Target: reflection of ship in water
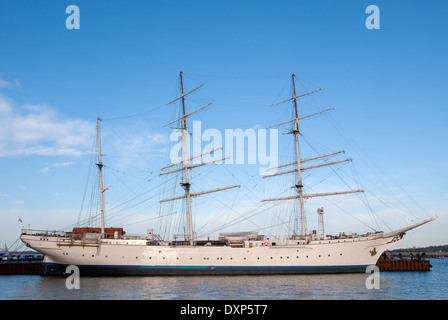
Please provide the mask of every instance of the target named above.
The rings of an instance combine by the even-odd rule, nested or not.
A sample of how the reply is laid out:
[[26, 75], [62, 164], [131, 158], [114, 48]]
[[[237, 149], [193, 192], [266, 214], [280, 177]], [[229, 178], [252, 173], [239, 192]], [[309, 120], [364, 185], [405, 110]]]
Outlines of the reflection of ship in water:
[[[335, 161], [327, 161], [329, 157], [345, 153], [341, 151], [303, 158], [299, 146], [300, 131], [299, 122], [309, 117], [329, 111], [329, 109], [301, 117], [298, 112], [297, 100], [318, 90], [296, 96], [294, 77], [292, 75], [293, 93], [291, 98], [278, 103], [292, 102], [293, 106], [293, 119], [274, 126], [292, 125], [290, 132], [294, 140], [293, 149], [294, 161], [271, 169], [282, 169], [283, 171], [266, 175], [265, 179], [274, 179], [281, 175], [292, 175], [289, 190], [294, 190], [293, 194], [263, 200], [263, 205], [283, 201], [291, 201], [297, 203], [296, 218], [290, 220], [292, 234], [277, 238], [260, 234], [259, 231], [247, 232], [222, 232], [217, 239], [198, 239], [195, 234], [191, 202], [194, 197], [240, 187], [240, 185], [227, 186], [204, 191], [194, 191], [190, 171], [198, 167], [224, 160], [220, 159], [196, 164], [190, 164], [192, 159], [214, 151], [212, 150], [190, 158], [187, 153], [186, 142], [188, 133], [187, 128], [187, 119], [199, 110], [186, 113], [185, 98], [200, 87], [184, 93], [182, 77], [180, 72], [181, 96], [170, 103], [181, 102], [181, 117], [169, 124], [177, 124], [182, 134], [182, 161], [162, 168], [159, 175], [181, 173], [183, 194], [159, 201], [163, 203], [181, 200], [185, 202], [185, 213], [183, 220], [185, 233], [166, 240], [153, 233], [153, 229], [149, 229], [145, 237], [128, 236], [121, 228], [106, 228], [104, 224], [104, 207], [103, 194], [108, 188], [103, 186], [102, 175], [103, 168], [101, 148], [100, 118], [97, 125], [98, 147], [99, 191], [101, 202], [99, 211], [101, 226], [78, 227], [68, 232], [54, 232], [23, 230], [21, 238], [28, 246], [44, 254], [45, 258], [41, 270], [41, 274], [63, 274], [67, 265], [77, 265], [83, 275], [216, 275], [330, 273], [365, 272], [366, 267], [375, 264], [382, 252], [401, 239], [407, 231], [434, 220], [434, 217], [392, 232], [373, 231], [362, 234], [350, 233], [341, 233], [333, 236], [323, 232], [323, 208], [318, 209], [321, 230], [307, 233], [304, 203], [310, 199], [348, 194], [363, 193], [360, 189], [315, 193], [308, 193], [302, 179], [303, 172], [350, 161], [346, 159]], [[323, 161], [319, 164], [307, 165], [307, 162]], [[210, 104], [198, 109], [202, 110]], [[286, 167], [293, 168], [285, 171]]]

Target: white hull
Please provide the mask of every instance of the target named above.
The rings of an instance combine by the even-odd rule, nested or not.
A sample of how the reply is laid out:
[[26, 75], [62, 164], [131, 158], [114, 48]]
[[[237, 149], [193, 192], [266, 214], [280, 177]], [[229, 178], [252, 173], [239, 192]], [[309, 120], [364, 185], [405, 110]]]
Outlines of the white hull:
[[378, 233], [363, 237], [312, 241], [307, 244], [293, 240], [283, 241], [245, 241], [243, 247], [221, 246], [190, 246], [148, 245], [147, 240], [111, 239], [103, 239], [96, 243], [87, 243], [58, 236], [29, 234], [23, 233], [21, 238], [24, 243], [45, 255], [41, 274], [63, 274], [67, 265], [79, 266], [83, 275], [117, 275], [121, 274], [132, 275], [151, 274], [155, 275], [216, 274], [264, 274], [364, 272], [366, 267], [375, 264], [382, 252], [401, 239], [402, 233], [385, 235]]

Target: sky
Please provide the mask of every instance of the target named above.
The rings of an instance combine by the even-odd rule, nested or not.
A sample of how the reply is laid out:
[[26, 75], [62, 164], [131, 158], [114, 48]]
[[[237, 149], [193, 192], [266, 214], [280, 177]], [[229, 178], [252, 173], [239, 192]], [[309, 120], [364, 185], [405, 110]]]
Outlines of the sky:
[[[21, 223], [34, 229], [58, 229], [75, 224], [87, 198], [85, 192], [95, 140], [97, 117], [101, 118], [104, 161], [112, 173], [105, 173], [106, 184], [111, 186], [107, 193], [106, 208], [134, 196], [139, 188], [161, 194], [155, 179], [161, 166], [169, 164], [170, 128], [162, 127], [179, 116], [177, 104], [166, 104], [179, 96], [179, 71], [183, 72], [185, 91], [204, 85], [187, 99], [189, 112], [212, 102], [211, 106], [189, 119], [202, 122], [202, 128], [256, 130], [291, 119], [291, 104], [269, 107], [274, 103], [291, 97], [291, 74], [295, 74], [297, 94], [323, 88], [322, 92], [302, 100], [299, 113], [306, 114], [331, 107], [335, 108], [322, 124], [312, 119], [300, 129], [311, 131], [310, 139], [327, 138], [332, 149], [337, 139], [329, 129], [334, 129], [344, 137], [338, 148], [346, 148], [343, 144], [349, 142], [350, 155], [362, 157], [357, 174], [371, 182], [376, 179], [389, 181], [379, 188], [382, 192], [396, 191], [407, 211], [418, 212], [419, 217], [438, 216], [437, 220], [410, 232], [398, 246], [419, 246], [447, 244], [448, 177], [446, 140], [448, 52], [446, 12], [448, 8], [446, 1], [362, 0], [332, 1], [328, 0], [236, 1], [179, 1], [69, 0], [49, 1], [1, 0], [0, 9], [0, 244], [12, 245], [20, 235]], [[144, 234], [158, 210], [156, 200], [133, 215], [132, 219], [148, 220], [147, 224], [130, 226], [132, 232]], [[239, 173], [249, 185], [265, 182], [257, 175], [258, 165], [246, 166], [251, 173], [243, 175], [237, 165], [224, 166], [228, 177]], [[373, 3], [379, 10], [379, 29], [368, 29], [366, 8]], [[65, 11], [70, 4], [79, 7], [79, 29], [67, 29], [66, 22], [72, 14]], [[253, 204], [242, 194], [230, 207], [241, 213]], [[217, 198], [205, 198], [200, 204], [212, 211]], [[346, 220], [329, 217], [338, 226], [345, 227]], [[115, 184], [117, 180], [125, 183], [122, 189]], [[120, 162], [113, 162], [113, 156], [120, 156]], [[283, 143], [279, 155], [286, 154]], [[279, 129], [279, 136], [284, 137], [285, 130]]]

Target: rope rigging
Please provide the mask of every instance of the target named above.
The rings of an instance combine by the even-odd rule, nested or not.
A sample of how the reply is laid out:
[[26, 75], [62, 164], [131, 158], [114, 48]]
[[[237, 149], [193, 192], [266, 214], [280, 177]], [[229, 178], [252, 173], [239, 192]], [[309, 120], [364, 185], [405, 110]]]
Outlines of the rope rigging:
[[[297, 195], [297, 182], [295, 189], [291, 181], [298, 179], [296, 171], [292, 180], [290, 176], [277, 177], [275, 182], [265, 183], [263, 177], [256, 173], [251, 172], [254, 167], [222, 164], [205, 166], [196, 172], [188, 169], [191, 179], [188, 184], [192, 189], [192, 197], [195, 237], [206, 238], [228, 230], [231, 227], [241, 225], [265, 232], [272, 238], [279, 238], [287, 234], [299, 234], [301, 229], [300, 210], [297, 201], [291, 201], [271, 203], [259, 202], [266, 198]], [[108, 155], [104, 155], [109, 163], [105, 163], [104, 167], [114, 181], [121, 184], [128, 193], [122, 197], [113, 197], [119, 199], [107, 204], [107, 224], [118, 223], [129, 226], [155, 222], [158, 231], [162, 238], [183, 237], [187, 238], [187, 200], [160, 203], [160, 199], [173, 199], [185, 192], [185, 179], [181, 170], [176, 174], [159, 176], [162, 171], [154, 162], [152, 157], [137, 148], [109, 125], [108, 121], [133, 118], [159, 111], [167, 104], [133, 115], [106, 119], [106, 129], [119, 140], [126, 149], [136, 157], [123, 156], [121, 162]], [[404, 221], [408, 219], [397, 206], [402, 205], [415, 219], [421, 219], [416, 211], [398, 197], [391, 204], [390, 197], [394, 192], [392, 185], [409, 196], [395, 181], [376, 165], [368, 164], [372, 159], [364, 155], [360, 147], [345, 132], [330, 115], [324, 114], [325, 118], [346, 142], [352, 150], [375, 175], [381, 183], [380, 188], [370, 185], [361, 187], [361, 179], [371, 182], [372, 179], [359, 172], [351, 161], [327, 166], [328, 170], [303, 171], [301, 186], [308, 191], [317, 193], [331, 185], [342, 187], [351, 191], [366, 190], [357, 194], [357, 198], [365, 207], [370, 223], [366, 222], [357, 215], [362, 211], [357, 206], [353, 206], [354, 210], [345, 209], [340, 203], [352, 201], [355, 197], [350, 195], [334, 200], [324, 196], [322, 201], [307, 198], [306, 192], [304, 200], [306, 206], [305, 223], [312, 225], [311, 218], [312, 209], [325, 204], [328, 209], [346, 214], [370, 230], [377, 231], [383, 226], [392, 231], [393, 227], [383, 217], [383, 210], [375, 210], [374, 207], [388, 205], [387, 214], [394, 214]], [[95, 186], [98, 182], [97, 178], [90, 179], [95, 160], [95, 154], [92, 150], [91, 155], [89, 175], [85, 188], [80, 212], [76, 226], [98, 225], [99, 189]], [[289, 134], [296, 130], [302, 148], [301, 152], [320, 157], [335, 150], [320, 143], [311, 135], [304, 135], [302, 126], [294, 130], [294, 123], [290, 123]], [[202, 185], [221, 183], [242, 184], [236, 192], [227, 192], [221, 195], [208, 194], [206, 200], [198, 200], [193, 192], [203, 192]], [[280, 158], [298, 162], [290, 137], [285, 134], [285, 139], [279, 143]], [[312, 94], [313, 103], [304, 102], [305, 105], [319, 111], [326, 111]], [[180, 120], [187, 116], [178, 109], [172, 108], [172, 118]], [[86, 194], [89, 184], [93, 191], [89, 200], [89, 209], [85, 209]], [[192, 143], [198, 143], [203, 151], [206, 143], [189, 134]], [[288, 113], [291, 118], [297, 118], [293, 111], [280, 110], [282, 117]], [[331, 155], [322, 159], [325, 165], [338, 155]], [[215, 205], [208, 213], [204, 210], [211, 202]], [[124, 179], [140, 180], [138, 184], [131, 184]], [[178, 127], [178, 121], [173, 121], [171, 129]], [[142, 162], [144, 168], [137, 166], [134, 160]], [[276, 100], [284, 94], [285, 85]], [[425, 215], [431, 215], [417, 204]], [[199, 99], [188, 99], [188, 101], [202, 101]], [[386, 177], [393, 183], [385, 183]], [[304, 85], [301, 78], [300, 84], [305, 89]], [[184, 165], [181, 161], [177, 167]]]

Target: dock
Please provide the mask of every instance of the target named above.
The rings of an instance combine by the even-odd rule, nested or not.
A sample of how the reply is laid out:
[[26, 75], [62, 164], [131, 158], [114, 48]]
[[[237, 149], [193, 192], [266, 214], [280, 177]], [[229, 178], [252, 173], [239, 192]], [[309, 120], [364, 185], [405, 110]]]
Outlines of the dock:
[[391, 260], [377, 260], [376, 266], [382, 271], [430, 271], [432, 266], [429, 260], [421, 260], [399, 259], [393, 259]]
[[36, 261], [1, 261], [0, 264], [0, 275], [16, 275], [23, 274], [21, 275], [30, 274], [37, 274], [38, 271], [42, 263], [42, 261], [34, 260]]

